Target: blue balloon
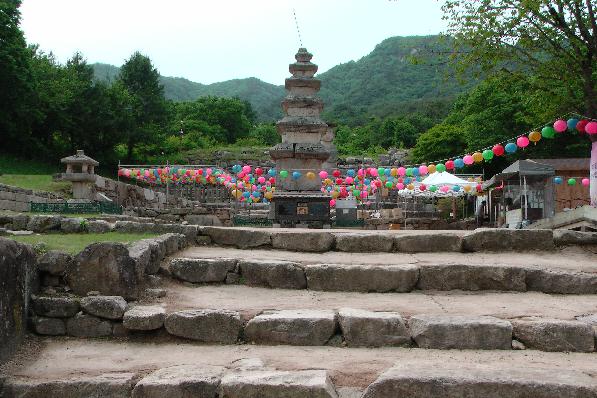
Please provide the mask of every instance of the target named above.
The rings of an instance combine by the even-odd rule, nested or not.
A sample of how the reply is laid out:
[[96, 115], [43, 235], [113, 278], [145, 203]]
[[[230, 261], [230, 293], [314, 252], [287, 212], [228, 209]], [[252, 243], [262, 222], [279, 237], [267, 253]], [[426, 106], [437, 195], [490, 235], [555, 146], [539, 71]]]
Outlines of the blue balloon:
[[391, 174], [391, 169], [387, 168], [384, 171], [384, 175], [386, 176], [390, 176]]
[[248, 199], [251, 195], [250, 194], [248, 191], [244, 191], [246, 192], [243, 192], [243, 197]]
[[454, 160], [454, 164], [456, 168], [462, 168], [464, 167], [464, 163], [463, 159], [459, 158], [458, 158]]
[[418, 168], [416, 167], [412, 169], [412, 174], [415, 176], [419, 176], [420, 173]]
[[253, 197], [258, 197], [260, 196], [259, 192], [255, 191], [253, 191], [252, 194]]
[[460, 190], [460, 186], [456, 185], [454, 185], [452, 189], [454, 192], [459, 192]]
[[271, 177], [275, 177], [276, 175], [276, 169], [274, 168], [272, 168], [268, 170], [268, 175]]
[[365, 179], [364, 182], [365, 185], [370, 185], [371, 182], [370, 179]]
[[563, 179], [560, 177], [554, 177], [554, 183], [559, 185], [563, 183]]
[[292, 178], [296, 180], [297, 180], [301, 177], [301, 173], [297, 171], [294, 171], [292, 174]]
[[515, 153], [517, 150], [517, 145], [514, 143], [508, 143], [505, 147], [505, 151], [509, 154]]
[[568, 120], [567, 123], [568, 130], [572, 130], [576, 129], [577, 123], [578, 125], [579, 120], [575, 118], [572, 118]]
[[412, 179], [410, 177], [406, 177], [404, 180], [404, 184], [406, 184], [406, 185], [411, 183]]
[[347, 170], [347, 175], [351, 177], [354, 177], [356, 173], [355, 170], [351, 169]]

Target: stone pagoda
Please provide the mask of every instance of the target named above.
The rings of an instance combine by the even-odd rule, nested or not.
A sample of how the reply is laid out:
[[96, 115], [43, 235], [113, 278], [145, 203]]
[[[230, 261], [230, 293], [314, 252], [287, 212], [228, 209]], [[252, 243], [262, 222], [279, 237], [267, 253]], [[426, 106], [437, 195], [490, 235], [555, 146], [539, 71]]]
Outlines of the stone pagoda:
[[93, 186], [93, 184], [96, 180], [96, 176], [94, 170], [100, 163], [84, 154], [84, 150], [77, 150], [75, 155], [67, 157], [61, 159], [61, 163], [66, 164], [66, 172], [58, 175], [56, 179], [64, 181], [72, 181], [73, 199], [82, 200], [93, 200], [95, 197]]
[[[323, 107], [323, 101], [316, 96], [322, 83], [313, 77], [319, 68], [311, 62], [312, 56], [305, 48], [300, 48], [295, 56], [296, 62], [289, 65], [289, 70], [293, 77], [286, 78], [285, 85], [287, 95], [281, 104], [285, 116], [277, 122], [277, 129], [283, 141], [271, 149], [270, 154], [276, 165], [278, 176], [276, 183], [276, 191], [272, 201], [271, 217], [281, 226], [293, 226], [298, 225], [321, 226], [329, 224], [329, 197], [321, 192], [321, 180], [318, 174], [330, 156], [330, 149], [322, 140], [330, 134], [330, 128], [320, 117]], [[283, 169], [289, 173], [288, 178], [282, 178], [279, 174]], [[295, 173], [301, 173], [297, 179]]]

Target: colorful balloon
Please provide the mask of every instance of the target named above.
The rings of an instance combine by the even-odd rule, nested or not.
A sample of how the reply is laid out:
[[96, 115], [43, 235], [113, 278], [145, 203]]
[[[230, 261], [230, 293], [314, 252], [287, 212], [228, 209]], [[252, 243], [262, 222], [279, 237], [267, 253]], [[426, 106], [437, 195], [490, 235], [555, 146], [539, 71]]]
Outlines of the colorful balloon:
[[557, 176], [558, 177], [554, 177], [554, 180], [553, 180], [555, 184], [559, 185], [563, 183], [563, 179], [562, 178]]
[[505, 151], [504, 147], [500, 144], [497, 144], [493, 146], [492, 151], [495, 156], [503, 156]]
[[465, 165], [472, 165], [474, 162], [473, 156], [467, 154], [463, 157], [463, 161]]
[[484, 160], [486, 161], [490, 161], [493, 159], [494, 155], [493, 151], [489, 149], [487, 149], [483, 151], [482, 155]]
[[584, 178], [581, 180], [581, 184], [584, 186], [588, 186], [586, 187], [590, 186], [590, 180], [588, 178]]
[[517, 150], [517, 145], [514, 143], [508, 143], [507, 145], [506, 143], [505, 149], [506, 153], [511, 154], [516, 152]]
[[529, 137], [523, 136], [517, 138], [517, 146], [521, 148], [526, 148], [529, 144], [530, 142], [528, 138]]
[[445, 166], [447, 170], [454, 170], [455, 166], [454, 161], [452, 160], [448, 160], [447, 162], [446, 160]]
[[537, 142], [541, 140], [542, 136], [542, 134], [541, 133], [537, 131], [534, 131], [528, 134], [529, 141], [530, 141], [536, 144]]
[[541, 134], [543, 138], [547, 138], [549, 139], [554, 138], [556, 133], [553, 127], [549, 126], [547, 126], [542, 129]]
[[568, 185], [572, 186], [576, 185], [577, 182], [575, 178], [570, 178], [570, 180], [569, 178], [567, 182], [568, 184]]
[[446, 166], [443, 164], [441, 163], [436, 166], [436, 171], [441, 173], [446, 171]]
[[463, 160], [464, 159], [458, 158], [454, 160], [454, 163], [455, 167], [459, 169], [464, 167], [465, 164]]
[[575, 130], [577, 125], [579, 121], [579, 120], [575, 118], [572, 118], [567, 121], [567, 128], [571, 131]]
[[586, 133], [590, 134], [591, 135], [597, 134], [597, 122], [592, 121], [588, 123], [585, 128]]
[[479, 152], [474, 152], [472, 156], [475, 163], [479, 163], [483, 161], [483, 154]]
[[322, 171], [319, 172], [319, 177], [323, 180], [325, 180], [326, 179], [328, 175], [327, 171], [322, 170]]

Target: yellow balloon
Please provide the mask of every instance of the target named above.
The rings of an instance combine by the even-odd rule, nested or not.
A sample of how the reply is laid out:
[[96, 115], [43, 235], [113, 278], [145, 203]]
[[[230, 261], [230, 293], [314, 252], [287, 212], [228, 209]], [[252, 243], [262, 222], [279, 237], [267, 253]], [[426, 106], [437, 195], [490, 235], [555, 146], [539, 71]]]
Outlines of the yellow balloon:
[[471, 186], [469, 185], [465, 185], [463, 188], [465, 192], [468, 192], [466, 193], [470, 192], [471, 188]]
[[476, 152], [472, 155], [474, 162], [479, 163], [483, 161], [483, 157], [482, 153], [478, 152]]
[[270, 191], [266, 191], [268, 192], [265, 192], [264, 196], [269, 200], [272, 199], [273, 195], [274, 194]]
[[428, 173], [431, 174], [436, 172], [436, 166], [434, 164], [430, 164], [428, 167]]
[[339, 192], [335, 191], [334, 190], [331, 194], [332, 198], [334, 199], [338, 198], [339, 194]]
[[407, 189], [412, 190], [414, 190], [415, 186], [414, 188], [414, 184], [410, 183], [412, 184], [408, 184], [407, 187]]
[[538, 131], [532, 131], [528, 136], [529, 140], [534, 143], [538, 142], [542, 137], [541, 133]]
[[397, 175], [397, 168], [392, 168], [390, 174], [391, 176], [396, 177]]
[[307, 172], [306, 175], [306, 177], [309, 179], [314, 179], [315, 177], [315, 173], [314, 173], [310, 171], [311, 172]]
[[326, 178], [324, 181], [325, 186], [326, 185], [330, 185], [332, 184], [332, 180], [330, 178]]

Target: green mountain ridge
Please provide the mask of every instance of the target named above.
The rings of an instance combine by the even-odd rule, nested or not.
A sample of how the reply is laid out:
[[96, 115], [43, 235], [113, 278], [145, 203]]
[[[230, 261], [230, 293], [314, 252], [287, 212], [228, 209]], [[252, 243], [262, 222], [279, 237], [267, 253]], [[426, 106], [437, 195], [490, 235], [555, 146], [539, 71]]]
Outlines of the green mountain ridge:
[[[411, 112], [435, 114], [439, 109], [446, 111], [458, 95], [470, 88], [472, 84], [461, 85], [451, 72], [444, 54], [449, 51], [449, 43], [444, 42], [437, 36], [400, 36], [387, 39], [377, 45], [372, 52], [358, 60], [340, 64], [317, 76], [322, 82], [320, 95], [326, 105], [324, 118], [335, 123], [356, 124], [366, 123], [369, 118], [375, 116], [401, 115]], [[284, 87], [264, 82], [254, 77], [229, 80], [206, 85], [183, 78], [162, 76], [161, 81], [164, 86], [166, 98], [176, 101], [189, 101], [204, 96], [236, 97], [250, 102], [259, 121], [272, 121], [282, 116], [280, 104], [285, 94]], [[110, 82], [117, 78], [120, 68], [111, 65], [96, 63], [94, 67], [96, 79]]]

